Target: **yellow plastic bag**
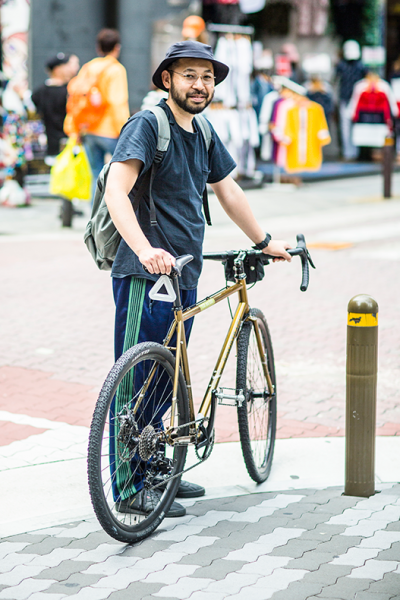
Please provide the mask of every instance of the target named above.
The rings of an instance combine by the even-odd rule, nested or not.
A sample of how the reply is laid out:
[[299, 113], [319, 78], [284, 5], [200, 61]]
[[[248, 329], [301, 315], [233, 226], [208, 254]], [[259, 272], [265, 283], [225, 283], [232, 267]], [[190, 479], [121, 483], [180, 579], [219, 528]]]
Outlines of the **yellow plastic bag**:
[[82, 145], [77, 145], [75, 137], [70, 137], [63, 151], [57, 157], [55, 163], [51, 169], [50, 178], [50, 192], [55, 195], [59, 195], [63, 197], [71, 200], [75, 198], [82, 200], [91, 200], [92, 188], [92, 174], [89, 162], [85, 151]]

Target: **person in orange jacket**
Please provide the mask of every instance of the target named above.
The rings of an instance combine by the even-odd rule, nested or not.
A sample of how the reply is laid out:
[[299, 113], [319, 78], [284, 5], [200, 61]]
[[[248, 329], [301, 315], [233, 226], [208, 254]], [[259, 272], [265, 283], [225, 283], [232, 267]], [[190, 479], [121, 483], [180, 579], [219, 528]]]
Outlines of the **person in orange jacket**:
[[81, 137], [87, 153], [95, 182], [104, 164], [106, 154], [113, 154], [118, 140], [121, 128], [130, 116], [128, 101], [128, 86], [126, 69], [118, 60], [121, 48], [119, 31], [105, 28], [99, 32], [96, 39], [97, 45], [97, 52], [100, 56], [92, 60], [83, 67], [87, 76], [98, 77], [98, 85], [100, 94], [105, 105], [105, 109], [101, 119], [98, 123], [81, 132], [73, 119], [72, 115], [68, 115], [64, 124], [64, 129], [69, 135], [76, 134]]

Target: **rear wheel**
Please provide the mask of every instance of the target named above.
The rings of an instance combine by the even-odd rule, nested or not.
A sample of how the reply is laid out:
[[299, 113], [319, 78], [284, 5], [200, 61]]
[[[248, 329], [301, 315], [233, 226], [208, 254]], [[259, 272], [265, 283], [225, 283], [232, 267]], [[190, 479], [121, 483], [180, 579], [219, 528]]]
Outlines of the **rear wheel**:
[[[170, 446], [164, 434], [170, 423], [175, 361], [170, 351], [158, 344], [149, 342], [136, 345], [123, 354], [111, 370], [104, 384], [95, 408], [90, 431], [88, 455], [88, 470], [89, 488], [93, 506], [99, 522], [108, 534], [121, 542], [134, 543], [150, 535], [164, 518], [175, 497], [181, 476], [171, 479], [183, 470], [188, 446]], [[188, 424], [188, 403], [185, 383], [180, 373], [174, 426]], [[143, 395], [139, 411], [134, 414], [133, 409], [141, 394]], [[179, 435], [187, 435], [187, 426], [179, 429]], [[166, 487], [163, 492], [157, 484], [166, 482]]]
[[254, 322], [250, 319], [244, 323], [238, 339], [236, 388], [243, 391], [245, 399], [241, 407], [238, 407], [238, 417], [239, 431], [242, 451], [247, 470], [251, 478], [259, 484], [268, 478], [272, 464], [276, 431], [276, 380], [272, 345], [267, 322], [262, 312], [258, 309], [252, 309], [250, 315], [256, 319], [260, 333], [261, 341], [269, 375], [272, 383], [273, 389], [271, 394], [264, 372], [262, 362], [258, 348]]

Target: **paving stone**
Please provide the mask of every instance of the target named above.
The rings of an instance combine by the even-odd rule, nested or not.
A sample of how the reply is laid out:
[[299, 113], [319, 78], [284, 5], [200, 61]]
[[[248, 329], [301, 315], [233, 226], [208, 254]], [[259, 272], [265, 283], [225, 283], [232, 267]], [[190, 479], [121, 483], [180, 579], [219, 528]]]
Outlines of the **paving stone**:
[[33, 544], [41, 542], [46, 536], [45, 534], [40, 534], [22, 533], [24, 534], [19, 534], [11, 537], [9, 538], [4, 538], [4, 542], [8, 539], [14, 543], [19, 542], [26, 542], [30, 544]]
[[208, 587], [209, 584], [214, 582], [210, 579], [193, 578], [189, 577], [184, 577], [179, 580], [177, 584], [162, 587], [158, 592], [153, 595], [156, 597], [161, 596], [177, 598], [183, 600], [190, 597], [192, 593], [198, 591], [203, 590]]
[[400, 575], [396, 573], [386, 573], [381, 581], [372, 582], [368, 591], [372, 593], [389, 593], [396, 595], [400, 595]]
[[144, 559], [149, 558], [155, 554], [155, 552], [164, 550], [169, 549], [171, 545], [171, 541], [157, 541], [152, 539], [148, 539], [139, 544], [131, 546], [126, 546], [121, 553], [121, 556], [136, 556]]
[[188, 576], [192, 576], [200, 567], [196, 565], [168, 564], [161, 570], [154, 572], [149, 573], [145, 579], [146, 582], [153, 583], [163, 583], [164, 585], [168, 584], [169, 585], [177, 583], [180, 578]]
[[400, 531], [400, 521], [396, 521], [388, 524], [385, 530], [390, 531]]
[[350, 579], [347, 577], [340, 577], [335, 584], [323, 588], [319, 595], [322, 597], [333, 598], [341, 598], [346, 599], [353, 598], [358, 591], [364, 591], [368, 589], [370, 585], [371, 581], [370, 579]]
[[198, 535], [205, 535], [216, 536], [221, 538], [229, 536], [233, 532], [244, 530], [246, 526], [246, 522], [237, 522], [226, 520], [227, 521], [222, 521], [212, 527], [203, 529]]
[[326, 518], [326, 515], [321, 513], [314, 513], [310, 514], [303, 514], [300, 518], [292, 520], [290, 526], [307, 530], [312, 530], [318, 525], [325, 522]]
[[308, 570], [313, 571], [317, 570], [323, 563], [330, 563], [333, 559], [335, 555], [332, 553], [325, 553], [317, 551], [312, 550], [304, 553], [301, 557], [292, 559], [288, 564], [288, 568], [304, 569]]
[[283, 546], [274, 549], [271, 553], [272, 556], [285, 556], [293, 558], [299, 558], [303, 556], [305, 552], [315, 549], [318, 545], [315, 540], [310, 540], [296, 539], [294, 540], [290, 540]]
[[328, 542], [324, 542], [318, 545], [318, 551], [332, 553], [339, 555], [343, 554], [351, 547], [356, 546], [360, 544], [363, 538], [354, 536], [355, 537], [349, 536], [334, 535]]
[[332, 498], [326, 503], [319, 505], [315, 512], [325, 512], [330, 514], [335, 515], [342, 513], [345, 509], [354, 507], [357, 504], [358, 498], [354, 499], [353, 497], [345, 496], [340, 495], [340, 496]]
[[[387, 560], [400, 561], [400, 542], [394, 542], [389, 549], [382, 550], [376, 558], [378, 559], [376, 560]], [[384, 533], [386, 532], [381, 532]]]
[[41, 542], [29, 545], [20, 552], [23, 553], [40, 555], [44, 555], [48, 554], [56, 548], [61, 548], [69, 546], [70, 540], [66, 539], [62, 539], [56, 538], [50, 536], [46, 536]]
[[209, 593], [222, 593], [229, 596], [239, 593], [242, 589], [245, 593], [245, 589], [257, 582], [260, 578], [260, 574], [250, 573], [229, 573], [226, 577], [221, 580], [215, 581], [209, 584], [205, 590]]
[[[351, 578], [367, 578], [372, 579], [376, 581], [382, 579], [385, 573], [394, 572], [397, 568], [399, 564], [398, 561], [382, 561], [371, 559], [373, 560], [367, 560], [365, 564], [361, 567], [352, 570], [351, 574], [348, 576]], [[399, 586], [400, 584], [400, 576], [399, 578]], [[399, 591], [400, 593], [400, 586]]]
[[[315, 570], [311, 570], [311, 567], [309, 573], [305, 575], [304, 580], [305, 582], [316, 583], [320, 583], [326, 586], [335, 584], [340, 577], [344, 577], [348, 575], [351, 571], [353, 567], [347, 566], [343, 566], [327, 564], [324, 562], [322, 562], [319, 568]], [[290, 567], [291, 563], [288, 563], [287, 567]], [[307, 569], [306, 564], [303, 568]], [[297, 567], [297, 561], [295, 561], [296, 565]], [[298, 568], [302, 568], [301, 566]]]
[[332, 560], [332, 564], [345, 565], [350, 565], [355, 567], [359, 567], [364, 565], [367, 560], [376, 557], [379, 552], [379, 549], [369, 548], [364, 548], [356, 547], [354, 548], [350, 548], [343, 554]]
[[[337, 487], [330, 488], [318, 490], [311, 490], [313, 494], [310, 494], [310, 498], [314, 502], [318, 504], [325, 504], [334, 498], [341, 497], [342, 491], [343, 493], [343, 488]], [[349, 499], [352, 497], [344, 497]]]
[[380, 593], [372, 593], [368, 591], [358, 592], [357, 593], [354, 600], [391, 600], [395, 598], [392, 594]]
[[48, 593], [61, 593], [71, 595], [78, 593], [81, 589], [86, 588], [98, 582], [102, 575], [86, 575], [79, 573], [73, 573], [66, 580], [57, 582], [52, 584], [48, 589]]
[[283, 557], [273, 556], [268, 554], [259, 556], [257, 560], [253, 562], [249, 562], [244, 564], [239, 571], [239, 573], [252, 573], [257, 574], [263, 577], [267, 576], [272, 574], [275, 569], [281, 568], [286, 566], [291, 559], [287, 557]]
[[110, 537], [103, 531], [97, 531], [90, 534], [82, 539], [78, 539], [70, 541], [68, 548], [79, 548], [88, 551], [96, 548], [102, 544], [106, 543], [110, 541]]
[[210, 547], [206, 547], [202, 548], [196, 553], [192, 555], [188, 555], [183, 557], [179, 562], [182, 564], [195, 564], [203, 566], [207, 566], [211, 564], [214, 560], [225, 557], [228, 553], [229, 549], [221, 544], [226, 538], [223, 540], [218, 540]]
[[345, 527], [341, 526], [328, 526], [324, 523], [318, 525], [313, 529], [303, 532], [301, 539], [315, 539], [324, 542], [330, 541], [334, 535], [338, 535], [344, 531]]
[[274, 517], [279, 518], [283, 518], [288, 517], [289, 520], [294, 519], [300, 518], [304, 513], [313, 513], [318, 506], [315, 502], [314, 504], [298, 502], [295, 504], [291, 504], [284, 508], [278, 510], [274, 513]]
[[32, 578], [37, 579], [52, 579], [58, 581], [64, 581], [69, 578], [72, 574], [81, 572], [87, 569], [92, 563], [88, 562], [86, 563], [82, 562], [78, 562], [70, 560], [65, 560], [58, 566], [46, 569], [39, 574]]
[[290, 584], [287, 589], [280, 591], [276, 592], [271, 596], [271, 600], [304, 600], [308, 599], [310, 595], [314, 595], [319, 593], [322, 589], [322, 584], [312, 583], [307, 583], [302, 580]]
[[[213, 579], [218, 580], [223, 579], [228, 573], [238, 572], [245, 563], [242, 561], [229, 561], [217, 559], [207, 566], [203, 566], [196, 570], [196, 578], [201, 577]], [[182, 564], [182, 560], [179, 564]]]
[[10, 588], [5, 589], [0, 592], [0, 598], [4, 599], [15, 600], [27, 600], [31, 597], [32, 593], [41, 591], [46, 590], [51, 586], [53, 582], [51, 580], [47, 581], [40, 581], [34, 580], [30, 578], [24, 578], [18, 585], [9, 587]]
[[276, 518], [274, 513], [273, 517], [268, 517], [262, 518], [259, 522], [255, 523], [250, 523], [245, 526], [244, 530], [245, 534], [249, 536], [249, 540], [254, 540], [263, 535], [271, 533], [278, 528], [292, 527], [292, 525], [289, 517], [280, 518]]
[[130, 599], [139, 600], [139, 599], [143, 600], [146, 598], [154, 600], [153, 595], [161, 589], [165, 585], [158, 583], [134, 582], [128, 586], [125, 590], [121, 590], [111, 593], [108, 600], [126, 600]]

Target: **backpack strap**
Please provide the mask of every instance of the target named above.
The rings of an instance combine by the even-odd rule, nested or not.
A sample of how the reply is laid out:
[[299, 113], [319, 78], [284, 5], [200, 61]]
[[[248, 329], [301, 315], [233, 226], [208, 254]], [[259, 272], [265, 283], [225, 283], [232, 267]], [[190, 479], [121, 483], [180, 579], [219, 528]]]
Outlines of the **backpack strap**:
[[170, 140], [170, 128], [168, 118], [165, 112], [161, 106], [155, 106], [147, 108], [157, 117], [158, 133], [157, 146], [156, 151], [151, 169], [148, 170], [141, 183], [135, 195], [133, 206], [134, 211], [136, 211], [139, 205], [139, 201], [148, 188], [149, 197], [150, 219], [151, 226], [156, 226], [157, 222], [155, 206], [152, 194], [152, 185], [158, 169], [168, 148]]
[[[195, 116], [196, 121], [203, 136], [205, 140], [207, 151], [208, 153], [212, 138], [211, 128], [207, 120], [204, 116], [199, 114]], [[207, 224], [210, 226], [212, 225], [209, 207], [208, 196], [207, 185], [206, 185], [203, 192], [203, 209]]]

